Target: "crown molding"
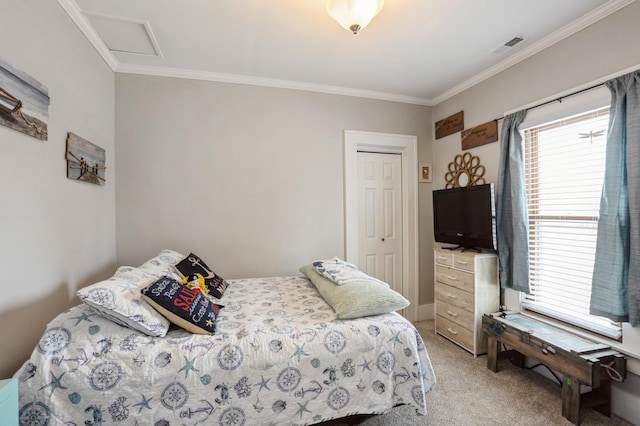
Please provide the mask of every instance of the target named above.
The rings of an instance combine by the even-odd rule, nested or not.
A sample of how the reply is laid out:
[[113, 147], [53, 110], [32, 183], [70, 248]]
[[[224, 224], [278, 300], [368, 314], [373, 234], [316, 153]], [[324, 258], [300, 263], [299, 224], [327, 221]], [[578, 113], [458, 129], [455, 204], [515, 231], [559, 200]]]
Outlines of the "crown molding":
[[149, 66], [129, 65], [121, 64], [111, 52], [78, 7], [74, 0], [56, 0], [71, 18], [114, 72], [202, 80], [297, 90], [356, 97], [426, 106], [434, 106], [480, 83], [517, 64], [636, 1], [637, 0], [611, 0], [603, 5], [550, 35], [523, 49], [501, 62], [491, 67], [458, 85], [431, 99], [380, 92], [341, 87], [266, 78], [210, 72]]
[[74, 0], [57, 0], [62, 7], [114, 72], [190, 79], [231, 83], [306, 91], [329, 94], [358, 97], [379, 100], [426, 106], [433, 106], [432, 102], [428, 99], [381, 92], [369, 91], [350, 88], [265, 78], [182, 69], [178, 69], [150, 66], [126, 65], [119, 62], [112, 53], [84, 15]]
[[111, 52], [102, 39], [96, 32], [93, 27], [86, 18], [73, 0], [57, 0], [60, 5], [74, 22], [80, 30], [87, 38], [101, 56], [111, 69], [115, 72], [120, 62], [111, 54]]
[[120, 64], [115, 71], [119, 73], [136, 74], [190, 79], [259, 86], [287, 89], [356, 97], [426, 106], [432, 106], [431, 100], [427, 99], [387, 93], [349, 88], [308, 83], [248, 76], [233, 74], [228, 74], [182, 69], [167, 68], [151, 66], [131, 65]]
[[482, 82], [557, 43], [602, 19], [636, 1], [637, 0], [610, 0], [605, 4], [576, 20], [566, 26], [533, 44], [523, 49], [501, 62], [489, 68], [473, 77], [432, 99], [432, 105], [436, 105]]

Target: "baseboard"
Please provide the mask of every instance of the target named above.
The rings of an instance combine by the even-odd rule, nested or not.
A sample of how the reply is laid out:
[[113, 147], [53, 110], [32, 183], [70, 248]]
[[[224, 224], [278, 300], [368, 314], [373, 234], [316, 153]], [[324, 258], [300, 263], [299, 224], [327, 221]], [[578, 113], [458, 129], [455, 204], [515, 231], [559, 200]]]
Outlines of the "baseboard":
[[434, 319], [435, 315], [435, 307], [433, 303], [429, 304], [420, 305], [418, 309], [418, 321], [421, 321]]

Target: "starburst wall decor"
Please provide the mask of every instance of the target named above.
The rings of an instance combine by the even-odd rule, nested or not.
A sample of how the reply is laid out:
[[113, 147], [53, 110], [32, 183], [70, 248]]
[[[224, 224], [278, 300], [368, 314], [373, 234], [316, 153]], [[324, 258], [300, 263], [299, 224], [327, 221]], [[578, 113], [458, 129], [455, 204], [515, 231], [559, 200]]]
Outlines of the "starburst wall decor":
[[448, 165], [448, 171], [445, 175], [446, 189], [461, 187], [480, 185], [485, 184], [485, 180], [483, 176], [485, 172], [485, 168], [482, 164], [481, 166], [479, 157], [468, 152], [463, 154], [459, 154], [455, 156], [453, 161]]

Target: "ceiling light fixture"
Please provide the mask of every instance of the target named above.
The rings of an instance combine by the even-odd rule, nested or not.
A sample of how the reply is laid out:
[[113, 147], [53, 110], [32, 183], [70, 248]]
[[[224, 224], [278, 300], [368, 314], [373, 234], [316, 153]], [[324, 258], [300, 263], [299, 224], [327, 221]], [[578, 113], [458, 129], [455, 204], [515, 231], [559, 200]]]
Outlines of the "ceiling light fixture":
[[380, 11], [384, 4], [384, 0], [327, 0], [327, 8], [328, 14], [340, 24], [344, 28], [356, 34], [362, 29], [366, 27], [371, 21]]

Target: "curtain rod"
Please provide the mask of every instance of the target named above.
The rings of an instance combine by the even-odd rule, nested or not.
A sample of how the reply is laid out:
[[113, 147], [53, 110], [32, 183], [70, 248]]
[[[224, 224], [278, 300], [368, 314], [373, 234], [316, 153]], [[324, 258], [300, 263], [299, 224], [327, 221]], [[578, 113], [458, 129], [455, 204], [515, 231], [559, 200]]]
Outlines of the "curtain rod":
[[[563, 99], [571, 97], [593, 89], [598, 88], [605, 85], [605, 82], [601, 82], [603, 83], [596, 84], [592, 86], [561, 96], [551, 100], [547, 101], [541, 103], [524, 109], [525, 111], [529, 111], [556, 102], [562, 102]], [[504, 116], [493, 120], [497, 122], [504, 119]]]
[[[534, 109], [556, 102], [560, 102], [564, 99], [605, 85], [607, 81], [620, 77], [627, 74], [638, 72], [640, 71], [640, 65], [636, 65], [629, 68], [620, 71], [605, 77], [598, 83], [588, 87], [576, 91], [536, 105], [523, 109], [527, 111]], [[493, 120], [497, 122], [504, 119], [504, 116]]]

